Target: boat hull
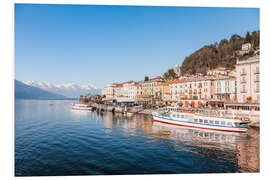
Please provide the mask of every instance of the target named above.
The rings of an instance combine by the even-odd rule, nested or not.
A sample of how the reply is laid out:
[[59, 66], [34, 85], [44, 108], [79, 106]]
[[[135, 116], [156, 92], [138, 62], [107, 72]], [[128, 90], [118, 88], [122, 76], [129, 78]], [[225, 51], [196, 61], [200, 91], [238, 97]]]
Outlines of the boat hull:
[[164, 118], [166, 117], [159, 116], [155, 114], [153, 114], [153, 120], [156, 122], [168, 124], [177, 126], [181, 126], [186, 127], [195, 128], [209, 130], [219, 131], [228, 132], [242, 133], [246, 133], [248, 129], [249, 128], [243, 127], [227, 127], [223, 126], [205, 125], [205, 124], [189, 122], [185, 120], [176, 120], [172, 119], [169, 117]]
[[91, 111], [92, 109], [92, 107], [72, 107], [72, 110], [82, 110]]

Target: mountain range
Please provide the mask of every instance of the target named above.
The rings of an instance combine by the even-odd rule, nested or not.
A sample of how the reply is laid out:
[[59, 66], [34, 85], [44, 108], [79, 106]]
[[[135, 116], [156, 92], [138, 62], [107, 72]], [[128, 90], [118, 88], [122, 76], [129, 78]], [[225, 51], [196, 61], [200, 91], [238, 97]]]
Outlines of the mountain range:
[[54, 93], [49, 92], [36, 87], [30, 86], [23, 83], [19, 81], [15, 80], [15, 99], [66, 99], [66, 97], [65, 96]]
[[46, 82], [36, 81], [23, 81], [24, 84], [34, 87], [39, 88], [46, 91], [57, 94], [60, 94], [66, 97], [73, 98], [77, 98], [81, 95], [93, 94], [101, 94], [101, 89], [99, 89], [93, 85], [89, 83], [87, 84], [77, 84], [73, 83], [55, 84]]

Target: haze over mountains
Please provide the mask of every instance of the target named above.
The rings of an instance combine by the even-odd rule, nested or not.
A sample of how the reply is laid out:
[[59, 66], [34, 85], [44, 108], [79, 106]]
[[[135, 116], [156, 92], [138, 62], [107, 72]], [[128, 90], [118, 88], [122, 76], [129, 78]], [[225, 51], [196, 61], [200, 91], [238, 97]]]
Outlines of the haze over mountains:
[[50, 83], [46, 82], [36, 81], [24, 81], [23, 83], [27, 84], [27, 85], [39, 88], [46, 91], [58, 94], [60, 94], [66, 97], [73, 98], [77, 98], [81, 95], [92, 94], [101, 94], [101, 89], [96, 88], [96, 87], [89, 83], [87, 84], [77, 84], [73, 83], [57, 84]]

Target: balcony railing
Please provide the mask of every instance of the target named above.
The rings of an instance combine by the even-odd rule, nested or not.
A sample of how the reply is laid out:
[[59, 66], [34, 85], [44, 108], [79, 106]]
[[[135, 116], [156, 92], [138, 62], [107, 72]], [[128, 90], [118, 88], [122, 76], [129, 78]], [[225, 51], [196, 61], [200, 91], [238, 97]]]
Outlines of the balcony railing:
[[254, 71], [254, 74], [260, 74], [260, 72], [258, 71]]
[[246, 93], [248, 91], [244, 90], [239, 91], [242, 93]]
[[242, 75], [246, 75], [248, 73], [244, 72], [242, 72], [240, 73], [241, 77]]
[[240, 83], [246, 83], [246, 80], [241, 80]]
[[260, 82], [260, 79], [254, 79], [254, 82]]

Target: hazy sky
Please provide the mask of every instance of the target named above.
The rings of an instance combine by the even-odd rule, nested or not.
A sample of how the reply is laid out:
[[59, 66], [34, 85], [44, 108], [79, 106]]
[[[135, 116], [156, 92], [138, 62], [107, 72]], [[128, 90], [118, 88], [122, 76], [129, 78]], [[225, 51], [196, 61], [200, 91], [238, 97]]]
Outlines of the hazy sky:
[[107, 83], [131, 80], [139, 81], [143, 79], [145, 75], [152, 77], [161, 75], [169, 68], [173, 67], [175, 63], [181, 64], [185, 57], [205, 45], [219, 41], [224, 38], [228, 38], [235, 33], [243, 36], [248, 31], [259, 30], [259, 9], [255, 8], [204, 8], [182, 7], [154, 7], [132, 6], [103, 6], [81, 5], [47, 5], [15, 4], [15, 78], [23, 81], [32, 80], [56, 83], [65, 83], [69, 82], [80, 83], [90, 83], [98, 87], [102, 87]]

